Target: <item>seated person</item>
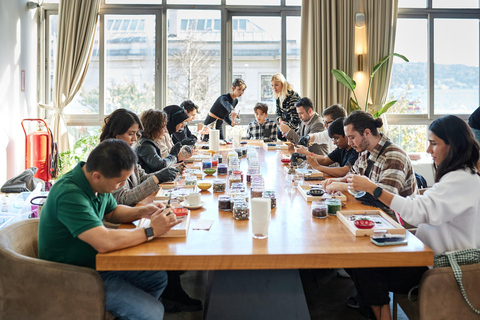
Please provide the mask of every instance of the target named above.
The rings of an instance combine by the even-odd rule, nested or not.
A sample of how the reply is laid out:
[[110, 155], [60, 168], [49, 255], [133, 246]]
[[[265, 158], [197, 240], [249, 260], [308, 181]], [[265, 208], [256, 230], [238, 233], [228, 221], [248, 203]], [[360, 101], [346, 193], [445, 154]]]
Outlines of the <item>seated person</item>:
[[[429, 128], [427, 152], [432, 155], [435, 169], [435, 184], [423, 194], [415, 197], [402, 197], [382, 188], [383, 186], [373, 182], [365, 176], [355, 175], [350, 176], [348, 180], [353, 189], [368, 192], [400, 214], [404, 220], [418, 227], [416, 236], [434, 251], [435, 256], [446, 252], [473, 248], [480, 249], [480, 242], [478, 236], [480, 232], [480, 198], [477, 193], [480, 189], [479, 160], [480, 145], [475, 140], [471, 130], [463, 120], [455, 116], [450, 115], [433, 121]], [[428, 267], [410, 267], [408, 268], [382, 268], [352, 269], [351, 274], [361, 300], [372, 309], [376, 319], [391, 319], [389, 303], [389, 292], [406, 293], [414, 286], [419, 284], [421, 277]]]
[[[224, 139], [223, 131], [222, 127], [223, 121], [232, 126], [235, 126], [237, 123], [236, 119], [238, 114], [235, 110], [235, 108], [238, 103], [238, 98], [242, 96], [246, 88], [245, 80], [238, 78], [233, 81], [230, 93], [224, 94], [217, 98], [204, 121], [204, 125], [207, 126], [213, 124], [215, 121], [215, 129], [219, 130], [220, 139]], [[204, 139], [208, 142], [208, 135], [204, 135]]]
[[[136, 164], [131, 175], [128, 178], [124, 186], [117, 189], [112, 193], [118, 204], [134, 206], [139, 202], [156, 192], [160, 189], [159, 184], [174, 180], [178, 171], [176, 168], [165, 168], [150, 174], [146, 174], [139, 164]], [[110, 139], [117, 139], [125, 141], [132, 147], [136, 141], [140, 130], [143, 130], [143, 126], [139, 118], [134, 112], [122, 108], [116, 110], [104, 119], [104, 123], [100, 137], [100, 142]]]
[[[187, 123], [193, 121], [198, 111], [199, 107], [190, 100], [184, 100], [180, 105], [181, 108], [183, 108], [189, 117], [186, 121]], [[184, 130], [179, 131], [174, 133], [172, 136], [173, 143], [175, 143], [180, 142], [186, 138], [191, 137], [192, 135], [191, 131], [189, 129], [187, 124], [185, 124]], [[208, 127], [204, 125], [204, 129], [199, 132], [199, 134], [208, 134]]]
[[474, 134], [475, 139], [479, 142], [480, 142], [480, 107], [479, 107], [469, 116], [468, 123]]
[[328, 132], [329, 125], [336, 119], [341, 117], [346, 118], [346, 110], [339, 104], [335, 104], [326, 108], [322, 113], [323, 120], [324, 124], [326, 130], [319, 132], [303, 136], [299, 141], [298, 144], [307, 147], [312, 143], [322, 144], [325, 143], [328, 145], [328, 151], [332, 152], [334, 148], [333, 145], [332, 140]]
[[[169, 154], [171, 149], [174, 145], [173, 138], [173, 134], [184, 130], [188, 116], [184, 109], [175, 105], [171, 105], [164, 108], [163, 110], [167, 115], [167, 122], [166, 127], [169, 132], [165, 134], [160, 138], [154, 139], [160, 149], [160, 154], [163, 159]], [[180, 154], [182, 161], [191, 157], [193, 153], [193, 148], [189, 147], [194, 145], [197, 141], [197, 137], [193, 135], [180, 141], [181, 145], [187, 147], [182, 147]]]
[[184, 157], [179, 153], [182, 147], [181, 143], [176, 144], [170, 149], [170, 154], [163, 158], [162, 159], [160, 148], [155, 141], [162, 138], [164, 134], [169, 134], [166, 128], [167, 120], [167, 115], [163, 111], [155, 109], [150, 109], [142, 113], [140, 118], [144, 128], [142, 135], [135, 148], [139, 163], [146, 173], [152, 173], [160, 170], [164, 168], [173, 166], [179, 161], [183, 161]]
[[[130, 146], [122, 140], [110, 139], [99, 144], [90, 154], [86, 162], [81, 161], [76, 167], [58, 180], [50, 190], [50, 194], [43, 207], [38, 233], [38, 251], [40, 259], [95, 269], [96, 265], [95, 259], [98, 252], [105, 253], [138, 245], [162, 235], [180, 222], [168, 207], [166, 210], [163, 204], [130, 207], [117, 204], [111, 193], [116, 189], [123, 186], [131, 174], [136, 163], [136, 157]], [[105, 288], [106, 309], [116, 317], [127, 319], [163, 319], [164, 307], [158, 299], [167, 284], [167, 276], [165, 271], [99, 271]], [[128, 223], [141, 218], [151, 218], [151, 224], [148, 228], [125, 229], [107, 229], [102, 222], [104, 216], [107, 221], [115, 223]]]
[[[171, 167], [162, 169], [152, 174], [146, 174], [139, 164], [136, 164], [132, 173], [128, 178], [124, 186], [117, 189], [112, 193], [117, 203], [123, 205], [134, 206], [149, 196], [155, 193], [160, 189], [159, 183], [175, 180], [178, 170]], [[101, 142], [108, 139], [117, 139], [122, 140], [132, 146], [137, 139], [137, 134], [139, 130], [143, 130], [142, 123], [136, 114], [131, 111], [124, 109], [117, 109], [110, 115], [105, 118], [104, 123], [100, 137]], [[203, 308], [200, 300], [190, 298], [182, 287], [180, 277], [181, 271], [167, 270], [168, 283], [162, 296], [162, 301], [164, 304], [166, 312], [181, 311], [197, 311]]]
[[265, 103], [257, 102], [254, 108], [254, 111], [256, 120], [249, 123], [247, 129], [247, 139], [251, 139], [260, 140], [267, 139], [271, 141], [276, 141], [277, 133], [277, 126], [275, 122], [267, 118], [268, 114], [268, 107]]
[[[331, 176], [336, 177], [342, 177], [348, 174], [358, 157], [358, 152], [348, 144], [348, 138], [345, 137], [343, 123], [344, 119], [343, 117], [335, 120], [328, 126], [328, 133], [332, 139], [337, 148], [326, 156], [316, 155], [307, 151], [303, 146], [300, 148], [296, 148], [296, 152], [303, 154], [311, 167]], [[327, 167], [334, 163], [338, 163], [340, 167]]]
[[[322, 120], [314, 110], [313, 106], [313, 102], [307, 97], [303, 97], [297, 101], [295, 105], [296, 109], [298, 115], [301, 120], [301, 124], [297, 130], [291, 129], [289, 125], [285, 124], [280, 124], [279, 129], [285, 135], [286, 139], [294, 144], [298, 143], [300, 138], [308, 134], [320, 132], [324, 131], [324, 126]], [[317, 154], [323, 155], [327, 155], [328, 147], [326, 143], [322, 144], [314, 144], [309, 147], [310, 152]]]

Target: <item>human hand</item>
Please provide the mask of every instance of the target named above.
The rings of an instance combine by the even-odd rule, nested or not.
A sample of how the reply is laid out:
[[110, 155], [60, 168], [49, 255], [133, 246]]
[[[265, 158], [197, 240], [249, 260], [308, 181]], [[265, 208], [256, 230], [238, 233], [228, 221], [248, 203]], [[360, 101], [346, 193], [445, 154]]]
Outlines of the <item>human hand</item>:
[[164, 208], [160, 208], [156, 205], [152, 203], [145, 205], [135, 207], [138, 208], [140, 217], [143, 218], [151, 218], [152, 215], [157, 211], [161, 209], [162, 211], [163, 209]]
[[339, 191], [347, 191], [347, 183], [335, 181], [336, 182], [332, 182], [329, 184], [328, 185], [325, 190], [329, 193], [333, 193]]
[[299, 139], [298, 144], [302, 146], [308, 147], [310, 143], [310, 137], [308, 134], [304, 136]]
[[299, 146], [301, 147], [295, 147], [295, 152], [298, 153], [302, 154], [303, 155], [307, 155], [307, 156], [311, 154], [311, 152], [303, 146]]
[[178, 156], [178, 154], [180, 151], [182, 147], [182, 144], [179, 142], [178, 142], [171, 148], [170, 153], [170, 155], [172, 155], [176, 157]]
[[364, 191], [373, 194], [373, 192], [377, 186], [376, 184], [371, 181], [368, 177], [360, 175], [355, 174], [351, 174], [347, 176], [347, 178], [348, 184], [351, 189], [358, 191]]
[[284, 133], [288, 133], [289, 132], [291, 128], [288, 125], [284, 123], [283, 123], [278, 126], [280, 131]]
[[315, 169], [319, 165], [316, 159], [312, 156], [307, 155], [307, 161], [310, 166]]
[[174, 181], [176, 177], [179, 172], [179, 170], [173, 167], [169, 167], [158, 171], [155, 173], [154, 174], [157, 178], [159, 182], [158, 181], [159, 184], [170, 181]]
[[150, 225], [152, 228], [154, 233], [154, 237], [159, 237], [166, 233], [173, 227], [178, 224], [182, 222], [182, 220], [177, 220], [177, 216], [173, 213], [171, 208], [167, 208], [164, 210], [158, 210], [151, 215], [151, 220]]

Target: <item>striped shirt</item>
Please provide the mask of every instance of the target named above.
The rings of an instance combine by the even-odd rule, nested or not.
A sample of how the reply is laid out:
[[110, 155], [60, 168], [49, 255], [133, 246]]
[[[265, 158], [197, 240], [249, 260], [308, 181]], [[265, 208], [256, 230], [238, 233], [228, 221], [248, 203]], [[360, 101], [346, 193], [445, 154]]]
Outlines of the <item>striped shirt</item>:
[[394, 144], [388, 145], [380, 156], [378, 155], [388, 138], [381, 133], [381, 139], [371, 153], [367, 150], [360, 153], [358, 158], [353, 167], [354, 170], [360, 174], [364, 175], [368, 165], [368, 160], [373, 161], [373, 166], [369, 175], [369, 179], [384, 189], [395, 194], [405, 197], [417, 193], [417, 185], [412, 165], [408, 156], [401, 148]]

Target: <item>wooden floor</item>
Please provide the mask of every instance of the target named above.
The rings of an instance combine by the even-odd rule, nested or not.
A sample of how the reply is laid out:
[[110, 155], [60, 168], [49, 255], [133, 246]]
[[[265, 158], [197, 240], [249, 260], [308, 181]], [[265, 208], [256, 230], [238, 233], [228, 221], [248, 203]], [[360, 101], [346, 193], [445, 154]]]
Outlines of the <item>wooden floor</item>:
[[[368, 318], [362, 316], [358, 310], [350, 308], [346, 304], [346, 298], [355, 294], [353, 282], [348, 278], [343, 278], [337, 275], [333, 269], [318, 269], [314, 270], [301, 270], [300, 273], [309, 309], [311, 320], [363, 320]], [[187, 271], [182, 277], [182, 285], [191, 297], [204, 301], [205, 291], [206, 272], [202, 271]], [[203, 320], [203, 311], [197, 312], [189, 312], [170, 314], [165, 315], [165, 320]], [[409, 320], [399, 308], [398, 320]]]

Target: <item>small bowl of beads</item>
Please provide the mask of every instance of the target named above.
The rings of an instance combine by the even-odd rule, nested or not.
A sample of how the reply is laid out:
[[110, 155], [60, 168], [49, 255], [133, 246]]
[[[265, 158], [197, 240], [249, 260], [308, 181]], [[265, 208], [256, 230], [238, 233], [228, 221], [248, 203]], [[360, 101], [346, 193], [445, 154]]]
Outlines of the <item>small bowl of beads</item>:
[[355, 227], [359, 228], [360, 229], [370, 229], [374, 227], [375, 226], [375, 222], [367, 219], [358, 219], [360, 220], [355, 220], [354, 223]]
[[207, 168], [209, 169], [204, 169], [205, 174], [207, 175], [211, 175], [215, 174], [216, 170], [215, 168]]
[[212, 183], [210, 182], [204, 181], [200, 181], [202, 182], [198, 182], [197, 185], [202, 191], [205, 191], [209, 189], [212, 185]]
[[292, 161], [290, 159], [286, 158], [282, 158], [281, 161], [283, 164], [288, 164]]

